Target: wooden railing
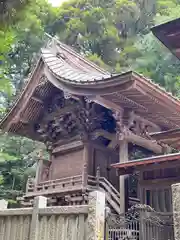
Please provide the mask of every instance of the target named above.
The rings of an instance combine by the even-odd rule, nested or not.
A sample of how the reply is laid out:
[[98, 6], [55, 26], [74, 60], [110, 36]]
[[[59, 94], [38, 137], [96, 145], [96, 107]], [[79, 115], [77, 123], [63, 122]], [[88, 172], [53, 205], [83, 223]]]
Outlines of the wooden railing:
[[102, 190], [106, 193], [106, 197], [107, 201], [115, 211], [119, 214], [120, 214], [120, 195], [119, 193], [106, 178], [102, 177], [97, 177], [99, 178], [92, 176], [88, 176], [88, 190], [93, 190], [98, 189]]
[[82, 175], [76, 175], [78, 176], [69, 177], [53, 180], [52, 180], [41, 182], [38, 184], [37, 185], [34, 183], [34, 179], [28, 179], [27, 186], [27, 191], [26, 193], [27, 195], [32, 193], [43, 192], [41, 193], [46, 192], [48, 191], [49, 193], [54, 192], [60, 192], [66, 190], [74, 189], [82, 186]]
[[[107, 201], [115, 211], [115, 212], [119, 214], [120, 212], [120, 194], [112, 184], [105, 178], [100, 176], [100, 168], [98, 167], [96, 172], [96, 176], [92, 176], [87, 174], [86, 169], [87, 171], [87, 167], [85, 164], [84, 167], [82, 175], [78, 175], [54, 180], [45, 181], [40, 183], [36, 185], [33, 179], [28, 179], [26, 191], [26, 196], [32, 196], [39, 195], [40, 193], [44, 195], [49, 194], [57, 193], [80, 190], [81, 191], [91, 191], [99, 189], [104, 191], [106, 193], [106, 197]], [[133, 199], [131, 198], [129, 199], [132, 205], [135, 204], [139, 203], [137, 199]]]
[[100, 177], [100, 170], [98, 167], [97, 170], [96, 176], [92, 176], [88, 175], [84, 170], [82, 175], [80, 175], [53, 180], [45, 181], [40, 183], [36, 185], [33, 179], [28, 179], [26, 191], [26, 197], [31, 196], [33, 196], [41, 194], [43, 195], [57, 193], [61, 193], [72, 191], [80, 190], [85, 191], [102, 190], [106, 193], [106, 197], [107, 201], [110, 205], [115, 211], [115, 212], [119, 214], [120, 212], [120, 195], [119, 193], [106, 178], [102, 177]]

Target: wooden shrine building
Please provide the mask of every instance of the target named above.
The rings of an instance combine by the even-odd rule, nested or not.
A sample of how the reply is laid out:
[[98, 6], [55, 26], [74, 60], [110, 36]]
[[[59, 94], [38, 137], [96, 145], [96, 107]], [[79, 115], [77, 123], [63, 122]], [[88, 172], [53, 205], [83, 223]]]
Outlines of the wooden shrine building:
[[141, 159], [139, 160], [129, 161], [125, 163], [117, 163], [112, 166], [118, 170], [119, 175], [128, 175], [137, 174], [138, 178], [138, 196], [141, 203], [150, 206], [158, 212], [173, 212], [172, 206], [171, 191], [171, 185], [175, 183], [180, 183], [180, 153], [175, 153], [173, 154], [168, 154], [146, 158]]
[[[155, 36], [175, 55], [179, 60], [180, 58], [180, 18], [179, 18], [163, 24], [162, 24], [153, 28], [152, 31]], [[160, 140], [165, 143], [166, 143], [175, 148], [179, 150], [180, 150], [180, 130], [179, 128], [175, 128], [175, 129], [168, 131], [161, 132], [159, 133], [155, 133], [153, 137], [159, 141]]]
[[[107, 202], [113, 211], [120, 213], [125, 211], [126, 204], [130, 205], [137, 201], [138, 196], [132, 196], [127, 193], [128, 188], [125, 176], [119, 177], [116, 173], [116, 169], [111, 168], [111, 164], [134, 164], [135, 162], [126, 163], [134, 149], [138, 149], [150, 157], [172, 153], [174, 149], [165, 142], [155, 138], [153, 134], [180, 128], [180, 101], [150, 80], [134, 72], [129, 72], [113, 75], [100, 68], [57, 40], [53, 40], [46, 47], [41, 50], [41, 56], [29, 78], [26, 86], [10, 111], [2, 121], [0, 126], [4, 131], [42, 142], [46, 145], [49, 152], [49, 161], [45, 161], [42, 156], [39, 160], [35, 179], [28, 179], [26, 193], [23, 199], [24, 204], [30, 204], [35, 196], [44, 195], [48, 197], [50, 204], [58, 205], [83, 203], [87, 201], [88, 192], [98, 188], [103, 189], [106, 193]], [[149, 168], [149, 160], [145, 159], [142, 168]], [[156, 157], [161, 161], [163, 157]], [[173, 155], [176, 161], [178, 156]], [[123, 172], [127, 172], [121, 167]]]
[[[180, 153], [179, 152], [175, 153], [167, 154], [144, 158], [132, 161], [130, 160], [124, 163], [118, 163], [111, 165], [117, 169], [120, 176], [124, 176], [128, 175], [137, 174], [138, 176], [138, 195], [141, 203], [149, 205], [159, 212], [172, 212], [171, 185], [180, 182]], [[169, 22], [155, 27], [151, 30], [155, 35], [176, 57], [180, 59], [180, 18]], [[180, 128], [175, 128], [173, 129], [151, 133], [150, 136], [157, 141], [167, 145], [176, 151], [180, 151]], [[176, 113], [179, 114], [178, 109], [176, 109]]]

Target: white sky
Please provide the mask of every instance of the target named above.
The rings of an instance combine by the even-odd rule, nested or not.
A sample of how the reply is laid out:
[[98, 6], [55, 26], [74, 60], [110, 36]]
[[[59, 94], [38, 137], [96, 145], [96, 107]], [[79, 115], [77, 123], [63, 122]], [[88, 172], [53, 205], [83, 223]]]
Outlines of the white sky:
[[61, 3], [65, 1], [66, 0], [49, 0], [50, 3], [55, 7], [61, 5]]

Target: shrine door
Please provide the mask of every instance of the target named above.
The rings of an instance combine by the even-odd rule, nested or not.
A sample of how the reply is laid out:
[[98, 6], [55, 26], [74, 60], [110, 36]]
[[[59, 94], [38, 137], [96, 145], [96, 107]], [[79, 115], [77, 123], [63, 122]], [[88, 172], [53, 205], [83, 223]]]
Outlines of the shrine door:
[[116, 163], [119, 161], [118, 155], [111, 151], [100, 149], [95, 149], [94, 152], [94, 175], [96, 175], [97, 168], [99, 167], [100, 169], [100, 176], [106, 178], [118, 191], [119, 189], [119, 178], [116, 174], [116, 173], [115, 169], [111, 168], [111, 164]]

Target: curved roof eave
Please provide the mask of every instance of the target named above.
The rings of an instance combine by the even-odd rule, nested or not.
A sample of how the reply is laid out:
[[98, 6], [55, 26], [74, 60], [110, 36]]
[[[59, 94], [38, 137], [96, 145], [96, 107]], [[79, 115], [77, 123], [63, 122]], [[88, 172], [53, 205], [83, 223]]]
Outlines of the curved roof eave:
[[45, 74], [48, 80], [56, 87], [62, 90], [71, 94], [89, 96], [112, 94], [115, 92], [127, 90], [133, 87], [140, 89], [146, 94], [151, 95], [158, 100], [159, 98], [164, 99], [167, 105], [176, 109], [179, 111], [180, 107], [180, 101], [162, 88], [158, 85], [154, 83], [150, 80], [136, 73], [131, 71], [117, 75], [112, 75], [109, 73], [104, 73], [96, 71], [92, 71], [92, 69], [85, 69], [85, 66], [82, 67], [78, 65], [77, 61], [74, 66], [71, 65], [61, 57], [59, 58], [48, 50], [43, 53], [36, 66], [34, 70], [31, 74], [28, 82], [26, 86], [10, 111], [3, 119], [0, 124], [0, 128], [7, 129], [9, 124], [11, 124], [11, 121], [19, 117], [23, 111], [32, 95], [38, 83], [40, 77]]
[[[47, 68], [45, 63], [44, 62], [42, 56], [38, 61], [35, 67], [29, 77], [29, 79], [23, 90], [18, 98], [17, 98], [12, 107], [5, 117], [1, 120], [0, 124], [0, 128], [4, 130], [4, 131], [8, 131], [9, 127], [9, 123], [10, 125], [13, 119], [14, 120], [18, 119], [26, 106], [33, 93], [42, 74], [45, 74], [48, 80], [56, 87], [66, 92], [66, 91], [71, 94], [80, 95], [92, 95], [90, 96], [111, 92], [113, 87], [119, 85], [123, 85], [128, 83], [127, 87], [131, 85], [132, 83], [131, 79], [130, 77], [132, 72], [129, 72], [129, 78], [127, 77], [127, 73], [123, 75], [122, 73], [121, 78], [121, 82], [118, 75], [113, 77], [109, 77], [108, 79], [102, 79], [97, 83], [95, 80], [93, 84], [91, 83], [86, 82], [86, 84], [75, 84], [67, 79], [59, 78], [56, 77], [51, 70]], [[109, 86], [112, 84], [111, 88]]]
[[63, 56], [58, 57], [56, 53], [56, 56], [51, 50], [47, 49], [42, 49], [42, 57], [47, 70], [48, 68], [47, 74], [51, 73], [54, 77], [64, 84], [71, 85], [75, 87], [86, 87], [84, 86], [90, 87], [90, 88], [94, 86], [97, 88], [97, 87], [102, 88], [103, 84], [105, 86], [111, 84], [116, 85], [120, 83], [119, 80], [120, 80], [119, 76], [121, 76], [121, 80], [122, 80], [123, 74], [120, 75], [116, 74], [113, 75], [107, 72], [103, 73], [94, 68], [94, 72], [91, 68], [90, 69], [88, 63], [87, 65], [83, 65], [81, 61], [78, 60], [80, 59], [69, 59], [63, 58]]
[[98, 95], [111, 93], [114, 88], [119, 86], [126, 85], [126, 89], [132, 85], [133, 81], [132, 76], [132, 72], [127, 72], [123, 74], [114, 76], [104, 79], [101, 80], [101, 81], [89, 83], [90, 82], [82, 83], [75, 83], [68, 79], [62, 78], [53, 73], [49, 68], [45, 67], [44, 72], [46, 76], [51, 83], [58, 88], [62, 90], [67, 91], [72, 94], [81, 95]]
[[[92, 69], [88, 69], [88, 64], [86, 69], [78, 60], [74, 60], [76, 67], [73, 67], [68, 61], [68, 59], [64, 59], [54, 54], [51, 50], [47, 49], [42, 49], [42, 57], [44, 61], [46, 68], [46, 73], [49, 77], [49, 80], [53, 80], [54, 84], [56, 83], [57, 87], [61, 85], [66, 86], [69, 90], [76, 89], [80, 92], [80, 89], [86, 90], [88, 87], [88, 93], [91, 89], [98, 92], [97, 88], [98, 89], [106, 89], [108, 94], [113, 87], [117, 87], [118, 85], [122, 85], [124, 82], [136, 80], [140, 82], [148, 87], [153, 90], [155, 95], [157, 94], [163, 95], [170, 100], [177, 103], [177, 98], [173, 96], [169, 93], [162, 87], [141, 75], [135, 72], [131, 71], [119, 74], [113, 75], [109, 73], [104, 73], [96, 71], [92, 71]], [[59, 80], [59, 83], [56, 81]]]
[[[30, 75], [28, 78], [28, 79], [27, 83], [26, 83], [24, 88], [14, 102], [13, 105], [10, 110], [4, 117], [0, 122], [0, 129], [3, 129], [5, 132], [7, 127], [4, 126], [10, 116], [12, 116], [14, 117], [16, 110], [19, 110], [21, 112], [22, 110], [19, 105], [21, 104], [23, 98], [25, 98], [25, 102], [22, 104], [26, 104], [27, 103], [32, 92], [35, 87], [35, 83], [38, 79], [38, 77], [36, 78], [34, 77], [42, 71], [42, 67], [43, 63], [42, 58], [40, 57]], [[31, 80], [34, 79], [34, 81]], [[19, 114], [18, 115], [19, 117]], [[17, 118], [17, 115], [16, 116]]]
[[[121, 74], [117, 74], [113, 76], [106, 78], [102, 78], [101, 80], [89, 82], [76, 82], [61, 77], [55, 73], [50, 69], [46, 65], [45, 69], [45, 73], [47, 77], [52, 83], [52, 84], [61, 89], [66, 90], [73, 94], [88, 95], [93, 95], [97, 94], [101, 95], [108, 94], [114, 91], [118, 91], [118, 87], [122, 87], [126, 90], [130, 87], [131, 87], [135, 80], [149, 88], [152, 95], [158, 98], [160, 97], [158, 96], [164, 97], [169, 101], [179, 106], [180, 108], [180, 102], [178, 98], [172, 95], [172, 93], [168, 92], [162, 87], [155, 83], [150, 79], [145, 78], [144, 76], [132, 71], [126, 72]], [[125, 88], [123, 87], [126, 86]]]

